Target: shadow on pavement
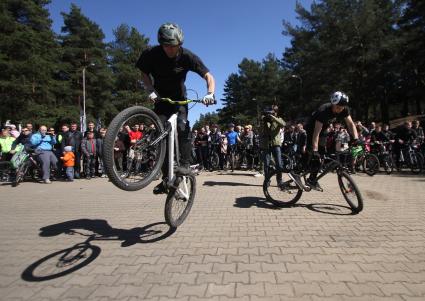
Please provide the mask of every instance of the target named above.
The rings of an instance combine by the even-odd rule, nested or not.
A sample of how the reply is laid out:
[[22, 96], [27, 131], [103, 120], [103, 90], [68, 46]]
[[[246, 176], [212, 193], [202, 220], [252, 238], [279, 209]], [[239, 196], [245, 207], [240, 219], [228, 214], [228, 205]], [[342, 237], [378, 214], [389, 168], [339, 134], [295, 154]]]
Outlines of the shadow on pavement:
[[291, 206], [285, 207], [280, 207], [276, 206], [269, 202], [265, 198], [257, 197], [240, 197], [235, 200], [234, 207], [243, 208], [250, 208], [254, 206], [260, 208], [270, 209], [274, 210], [296, 208], [306, 208], [314, 212], [333, 215], [352, 215], [356, 214], [351, 209], [349, 206], [338, 205], [334, 204], [321, 204], [317, 203], [309, 204], [295, 204]]
[[237, 182], [227, 182], [209, 181], [205, 181], [203, 185], [206, 186], [255, 186], [262, 187], [262, 185], [254, 184], [243, 183]]
[[138, 243], [153, 243], [164, 239], [170, 236], [175, 232], [176, 228], [171, 228], [164, 222], [150, 224], [143, 227], [138, 227], [130, 229], [120, 229], [111, 227], [106, 220], [79, 219], [51, 225], [41, 228], [39, 235], [42, 237], [53, 237], [61, 234], [74, 235], [79, 235], [85, 238], [85, 241], [77, 244], [69, 248], [52, 253], [36, 261], [26, 268], [21, 275], [22, 280], [33, 282], [37, 282], [49, 280], [64, 276], [82, 268], [90, 263], [98, 257], [101, 252], [101, 248], [90, 243], [93, 241], [121, 241], [121, 247], [128, 247]]
[[250, 208], [254, 206], [260, 208], [271, 209], [276, 210], [280, 210], [281, 208], [276, 206], [269, 202], [264, 198], [256, 197], [238, 197], [240, 198], [236, 198], [235, 202], [234, 207], [243, 208]]

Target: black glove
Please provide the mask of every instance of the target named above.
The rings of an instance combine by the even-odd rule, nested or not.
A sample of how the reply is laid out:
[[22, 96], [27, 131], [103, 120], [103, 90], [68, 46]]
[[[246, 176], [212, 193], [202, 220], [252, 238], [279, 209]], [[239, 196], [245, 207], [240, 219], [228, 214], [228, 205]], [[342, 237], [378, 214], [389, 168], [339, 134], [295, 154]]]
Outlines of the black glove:
[[359, 142], [359, 140], [358, 139], [355, 139], [351, 140], [351, 144], [350, 142], [351, 146], [358, 146]]
[[320, 158], [320, 153], [317, 151], [313, 151], [312, 155], [312, 159], [319, 160]]

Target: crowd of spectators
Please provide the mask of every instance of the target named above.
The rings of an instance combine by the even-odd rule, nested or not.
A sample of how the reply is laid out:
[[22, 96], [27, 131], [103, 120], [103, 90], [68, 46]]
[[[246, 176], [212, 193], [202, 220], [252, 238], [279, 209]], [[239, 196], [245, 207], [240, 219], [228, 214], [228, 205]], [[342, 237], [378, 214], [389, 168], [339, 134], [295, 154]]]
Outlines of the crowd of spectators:
[[[79, 131], [77, 123], [63, 124], [57, 134], [54, 128], [41, 125], [36, 132], [31, 123], [26, 124], [20, 131], [12, 124], [2, 128], [0, 140], [0, 152], [2, 161], [10, 160], [15, 153], [18, 145], [23, 145], [25, 150], [35, 155], [40, 165], [42, 183], [51, 183], [51, 178], [59, 178], [69, 181], [81, 178], [88, 179], [105, 176], [102, 159], [103, 149], [103, 144], [107, 128], [101, 128], [96, 131], [94, 122], [88, 122], [88, 128], [84, 133]], [[292, 152], [302, 154], [306, 151], [307, 135], [301, 122], [285, 122], [279, 118], [274, 118], [278, 121], [275, 126], [266, 133], [261, 128], [254, 128], [249, 124], [244, 126], [231, 124], [222, 129], [216, 124], [206, 125], [192, 131], [192, 164], [198, 164], [199, 168], [208, 171], [214, 168], [224, 170], [229, 166], [229, 155], [238, 153], [241, 161], [243, 156], [245, 164], [244, 168], [261, 172], [268, 167], [270, 159], [267, 151], [267, 146], [272, 146], [271, 152], [285, 153]], [[355, 123], [359, 134], [359, 140], [366, 143], [378, 141], [393, 143], [395, 149], [399, 150], [404, 144], [414, 140], [423, 145], [424, 139], [424, 132], [418, 120], [407, 122], [395, 132], [391, 131], [388, 125], [378, 125], [372, 121], [367, 127], [359, 121]], [[126, 170], [127, 158], [133, 156], [131, 146], [141, 139], [150, 128], [142, 124], [135, 124], [130, 127], [126, 126], [119, 132], [114, 147], [114, 160], [118, 170]], [[333, 122], [321, 133], [319, 140], [319, 152], [325, 154], [336, 154], [348, 149], [350, 137], [345, 127], [340, 122]], [[213, 166], [212, 156], [218, 157], [218, 166]]]

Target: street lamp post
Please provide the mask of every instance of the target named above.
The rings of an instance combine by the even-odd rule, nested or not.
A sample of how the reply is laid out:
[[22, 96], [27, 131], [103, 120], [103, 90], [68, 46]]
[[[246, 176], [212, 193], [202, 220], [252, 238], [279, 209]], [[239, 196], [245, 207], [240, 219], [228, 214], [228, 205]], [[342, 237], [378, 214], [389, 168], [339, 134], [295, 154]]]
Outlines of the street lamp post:
[[303, 83], [302, 78], [298, 75], [291, 75], [291, 78], [294, 78], [299, 80], [299, 99], [301, 105], [302, 99], [302, 89]]
[[86, 84], [85, 76], [85, 72], [87, 67], [91, 66], [95, 66], [95, 64], [94, 63], [90, 63], [88, 66], [84, 66], [82, 70], [83, 84], [83, 118], [82, 118], [80, 127], [82, 132], [85, 132], [86, 130], [86, 93], [85, 82]]

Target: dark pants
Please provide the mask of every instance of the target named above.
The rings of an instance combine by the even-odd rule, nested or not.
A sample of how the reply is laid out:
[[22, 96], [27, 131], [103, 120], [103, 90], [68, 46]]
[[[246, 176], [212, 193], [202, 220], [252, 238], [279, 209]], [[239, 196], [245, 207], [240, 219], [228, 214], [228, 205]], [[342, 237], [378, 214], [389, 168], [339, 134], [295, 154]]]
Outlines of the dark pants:
[[[269, 168], [272, 154], [274, 159], [277, 172], [278, 171], [282, 171], [283, 167], [281, 153], [281, 147], [279, 146], [273, 146], [268, 149], [263, 151], [264, 172], [264, 176], [267, 177], [269, 173]], [[282, 181], [282, 174], [283, 173], [279, 172], [276, 175], [277, 181], [280, 182]]]
[[76, 178], [78, 178], [80, 177], [81, 167], [81, 153], [78, 151], [77, 151], [73, 154], [75, 154], [75, 159], [74, 174]]
[[[180, 156], [179, 161], [181, 166], [185, 167], [189, 167], [190, 163], [191, 151], [192, 147], [191, 140], [192, 142], [189, 123], [187, 119], [188, 115], [188, 110], [187, 106], [177, 106], [172, 110], [160, 110], [155, 109], [155, 112], [163, 123], [166, 128], [167, 126], [167, 120], [176, 112], [178, 116], [177, 121], [177, 127], [179, 148]], [[168, 177], [168, 141], [167, 139], [167, 151], [163, 166], [162, 167], [162, 175], [163, 179]]]
[[85, 156], [85, 176], [87, 177], [96, 175], [96, 157], [95, 155], [91, 155], [89, 156]]

